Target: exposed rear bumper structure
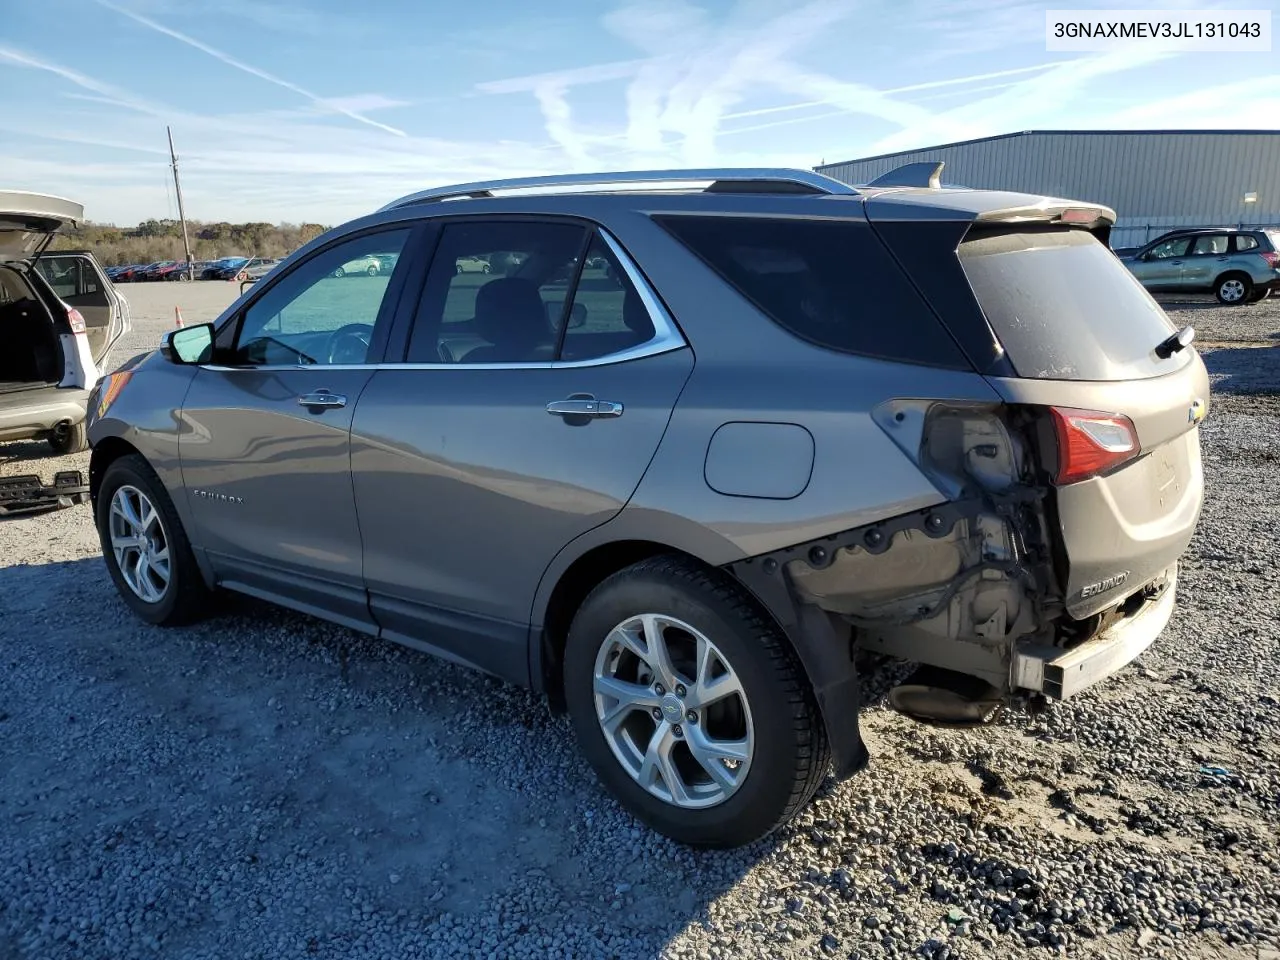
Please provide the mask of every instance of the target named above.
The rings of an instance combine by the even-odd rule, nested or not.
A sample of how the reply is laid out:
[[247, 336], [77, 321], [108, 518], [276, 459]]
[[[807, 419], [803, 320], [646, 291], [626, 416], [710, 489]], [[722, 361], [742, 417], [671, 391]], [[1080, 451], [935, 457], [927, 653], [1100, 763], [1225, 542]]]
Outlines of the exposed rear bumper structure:
[[1014, 651], [1011, 680], [1014, 687], [1041, 693], [1054, 699], [1067, 699], [1115, 673], [1131, 662], [1152, 645], [1170, 620], [1175, 605], [1177, 565], [1168, 570], [1166, 588], [1159, 597], [1143, 605], [1135, 615], [1120, 621], [1098, 635], [1068, 649], [1021, 643]]

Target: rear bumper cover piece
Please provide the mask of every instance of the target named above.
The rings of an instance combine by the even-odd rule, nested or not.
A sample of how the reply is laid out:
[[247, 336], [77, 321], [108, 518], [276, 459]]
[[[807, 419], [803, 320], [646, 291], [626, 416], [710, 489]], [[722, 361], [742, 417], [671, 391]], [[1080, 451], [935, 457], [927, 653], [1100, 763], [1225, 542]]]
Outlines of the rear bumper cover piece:
[[89, 487], [80, 471], [62, 471], [55, 474], [53, 484], [47, 485], [36, 475], [17, 476], [0, 479], [0, 518], [67, 508], [89, 501]]
[[1066, 699], [1109, 677], [1134, 660], [1152, 645], [1170, 620], [1175, 605], [1177, 569], [1175, 565], [1167, 571], [1165, 590], [1156, 598], [1148, 602], [1133, 616], [1122, 620], [1100, 634], [1076, 646], [1066, 649], [1031, 644], [1019, 645], [1014, 652], [1012, 680], [1015, 687], [1042, 693], [1051, 698]]

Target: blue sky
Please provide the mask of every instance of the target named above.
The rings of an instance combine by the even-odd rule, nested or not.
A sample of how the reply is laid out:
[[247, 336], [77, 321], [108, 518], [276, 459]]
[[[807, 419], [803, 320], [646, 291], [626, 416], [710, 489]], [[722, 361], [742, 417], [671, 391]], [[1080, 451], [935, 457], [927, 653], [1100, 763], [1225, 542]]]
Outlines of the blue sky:
[[[91, 220], [124, 224], [176, 214], [163, 127], [173, 125], [188, 215], [196, 219], [340, 222], [417, 188], [472, 179], [570, 171], [701, 165], [802, 166], [1029, 128], [1263, 128], [1280, 126], [1280, 54], [1162, 54], [1138, 45], [1106, 54], [1046, 54], [1043, 13], [1048, 7], [1103, 8], [1101, 3], [1010, 0], [703, 0], [581, 0], [577, 3], [406, 0], [5, 0], [0, 42], [0, 186], [57, 193], [82, 201]], [[1259, 0], [1234, 0], [1221, 7], [1272, 9]], [[1163, 0], [1161, 8], [1210, 6]]]

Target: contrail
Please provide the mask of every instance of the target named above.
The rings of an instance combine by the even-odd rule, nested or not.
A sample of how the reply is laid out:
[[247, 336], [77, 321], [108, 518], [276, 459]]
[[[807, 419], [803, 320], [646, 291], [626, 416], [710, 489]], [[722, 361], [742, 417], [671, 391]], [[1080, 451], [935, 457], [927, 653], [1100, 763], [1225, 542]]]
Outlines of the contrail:
[[147, 27], [193, 47], [228, 65], [291, 91], [311, 101], [322, 108], [403, 138], [407, 134], [399, 129], [377, 121], [328, 101], [298, 85], [241, 61], [219, 50], [180, 32], [165, 26], [147, 17], [116, 5], [108, 0], [96, 0], [100, 5]]

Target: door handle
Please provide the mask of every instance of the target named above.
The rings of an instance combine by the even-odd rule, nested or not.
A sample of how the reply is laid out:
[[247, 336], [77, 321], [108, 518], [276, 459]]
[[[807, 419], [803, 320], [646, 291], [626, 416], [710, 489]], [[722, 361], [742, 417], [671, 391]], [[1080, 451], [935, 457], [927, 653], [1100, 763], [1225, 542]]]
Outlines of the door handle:
[[560, 416], [587, 417], [617, 417], [622, 415], [624, 407], [622, 403], [586, 398], [576, 398], [550, 402], [546, 406], [546, 411], [550, 414]]
[[1224, 262], [1228, 261], [1229, 257], [1225, 256], [1221, 256], [1221, 257], [1216, 258], [1218, 262]]
[[1170, 261], [1171, 265], [1182, 265], [1184, 261], [1180, 260], [1172, 260], [1174, 261]]
[[310, 408], [338, 408], [345, 407], [347, 400], [346, 396], [339, 395], [323, 390], [312, 392], [298, 397], [298, 404]]

